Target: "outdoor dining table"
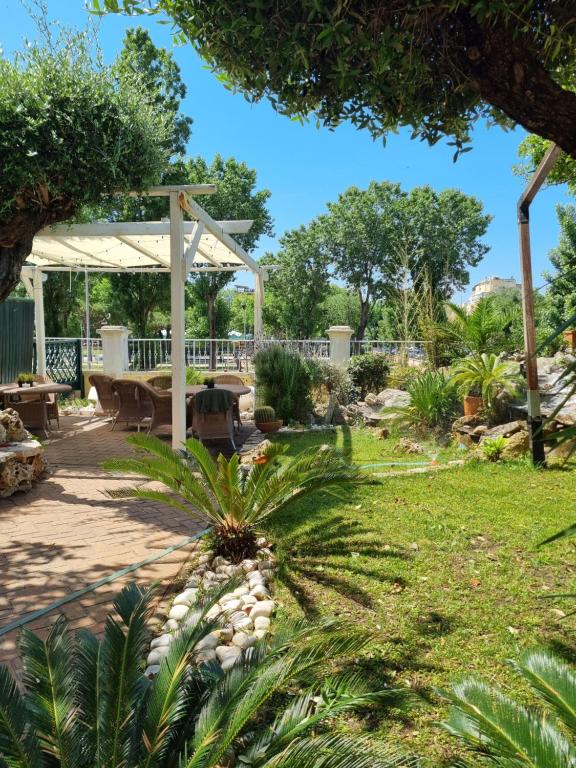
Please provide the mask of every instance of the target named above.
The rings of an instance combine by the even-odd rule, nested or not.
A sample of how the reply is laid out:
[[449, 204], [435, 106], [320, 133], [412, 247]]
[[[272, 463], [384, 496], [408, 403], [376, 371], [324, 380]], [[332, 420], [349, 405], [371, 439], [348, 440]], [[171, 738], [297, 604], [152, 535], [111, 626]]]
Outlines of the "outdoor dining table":
[[[233, 393], [236, 397], [240, 397], [242, 395], [250, 394], [251, 390], [250, 388], [244, 385], [223, 383], [221, 384], [215, 384], [214, 388], [218, 389], [227, 390]], [[198, 394], [201, 391], [207, 389], [207, 385], [201, 385], [197, 384], [195, 385], [186, 385], [186, 396], [190, 396]]]
[[31, 387], [21, 387], [16, 383], [0, 385], [0, 398], [5, 398], [16, 395], [30, 395], [28, 394], [38, 395], [40, 399], [44, 399], [44, 395], [51, 394], [62, 394], [74, 391], [71, 385], [52, 382], [46, 383], [36, 383]]

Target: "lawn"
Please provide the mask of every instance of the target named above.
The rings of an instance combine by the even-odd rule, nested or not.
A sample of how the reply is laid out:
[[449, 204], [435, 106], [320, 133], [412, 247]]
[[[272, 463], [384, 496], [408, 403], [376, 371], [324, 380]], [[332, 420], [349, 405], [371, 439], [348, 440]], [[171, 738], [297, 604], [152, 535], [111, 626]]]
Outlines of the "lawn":
[[[573, 645], [574, 620], [560, 617], [562, 610], [571, 611], [570, 602], [545, 600], [546, 595], [569, 591], [575, 587], [573, 545], [569, 539], [538, 550], [536, 543], [576, 520], [576, 490], [574, 472], [557, 468], [538, 472], [525, 462], [508, 464], [470, 463], [439, 472], [403, 475], [391, 467], [391, 476], [380, 477], [380, 484], [355, 489], [345, 502], [332, 499], [301, 502], [267, 524], [272, 538], [277, 542], [283, 575], [277, 595], [288, 614], [325, 615], [333, 612], [374, 633], [374, 646], [360, 663], [378, 684], [384, 682], [409, 686], [423, 698], [407, 715], [391, 712], [385, 719], [342, 723], [339, 727], [371, 730], [374, 738], [382, 738], [424, 756], [424, 765], [443, 765], [460, 752], [458, 744], [436, 725], [447, 713], [435, 691], [468, 674], [477, 675], [525, 698], [527, 694], [505, 662], [523, 649], [547, 641], [566, 654]], [[370, 431], [339, 429], [335, 432], [275, 438], [290, 445], [290, 455], [309, 445], [334, 442], [348, 450], [358, 464], [393, 460], [395, 439], [379, 440]], [[438, 453], [438, 463], [463, 452], [448, 448]], [[403, 460], [421, 460], [422, 456], [404, 456]]]

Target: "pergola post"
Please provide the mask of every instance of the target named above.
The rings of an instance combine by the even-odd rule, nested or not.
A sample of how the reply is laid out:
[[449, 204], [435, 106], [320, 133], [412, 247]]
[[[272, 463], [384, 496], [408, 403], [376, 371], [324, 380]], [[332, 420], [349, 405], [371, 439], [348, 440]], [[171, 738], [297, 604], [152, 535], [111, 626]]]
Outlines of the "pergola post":
[[172, 332], [171, 343], [172, 381], [172, 448], [181, 449], [186, 439], [186, 389], [185, 338], [185, 308], [184, 285], [185, 278], [184, 263], [184, 231], [182, 210], [180, 206], [178, 191], [170, 192], [170, 245], [171, 309], [171, 326]]
[[255, 275], [254, 311], [254, 337], [256, 344], [262, 341], [263, 335], [262, 312], [262, 308], [264, 297], [264, 276], [263, 272], [257, 272]]
[[43, 286], [44, 274], [41, 269], [35, 268], [33, 272], [32, 284], [33, 290], [35, 321], [36, 353], [37, 368], [36, 373], [40, 376], [46, 376], [46, 347], [45, 324], [44, 309]]

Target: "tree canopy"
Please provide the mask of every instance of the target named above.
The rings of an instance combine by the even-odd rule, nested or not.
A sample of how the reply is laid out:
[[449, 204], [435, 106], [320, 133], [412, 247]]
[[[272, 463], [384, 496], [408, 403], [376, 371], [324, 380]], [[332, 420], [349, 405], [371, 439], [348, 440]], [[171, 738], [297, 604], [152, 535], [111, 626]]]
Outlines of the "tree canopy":
[[549, 252], [549, 258], [555, 272], [545, 272], [545, 277], [550, 283], [547, 293], [550, 312], [550, 319], [553, 326], [557, 327], [576, 315], [576, 207], [573, 205], [557, 206], [557, 212], [561, 227], [560, 240], [558, 246]]
[[470, 126], [482, 116], [508, 125], [510, 120], [555, 143], [576, 158], [576, 94], [573, 87], [576, 68], [576, 25], [570, 2], [528, 2], [524, 0], [377, 0], [313, 0], [241, 3], [228, 0], [93, 0], [94, 8], [133, 13], [166, 13], [221, 78], [253, 99], [268, 98], [280, 113], [303, 117], [313, 113], [330, 128], [347, 119], [379, 136], [403, 126], [411, 126], [414, 135], [433, 143], [444, 135], [452, 136], [457, 154], [469, 140]]
[[17, 284], [22, 264], [31, 251], [34, 234], [45, 226], [73, 217], [83, 205], [99, 205], [101, 195], [116, 190], [144, 189], [157, 181], [166, 161], [166, 145], [170, 129], [168, 118], [158, 113], [148, 100], [136, 72], [119, 78], [112, 68], [93, 63], [89, 46], [83, 36], [77, 35], [58, 47], [32, 45], [12, 60], [0, 58], [0, 300], [4, 299]]

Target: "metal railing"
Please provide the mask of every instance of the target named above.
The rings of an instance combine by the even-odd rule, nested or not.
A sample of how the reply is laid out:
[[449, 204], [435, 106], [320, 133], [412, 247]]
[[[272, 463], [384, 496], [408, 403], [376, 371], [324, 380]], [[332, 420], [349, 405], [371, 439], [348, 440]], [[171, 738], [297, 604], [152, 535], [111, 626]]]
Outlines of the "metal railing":
[[352, 356], [369, 353], [382, 354], [390, 358], [391, 362], [401, 365], [407, 365], [411, 362], [424, 362], [428, 356], [428, 349], [430, 342], [418, 340], [405, 341], [399, 340], [352, 340], [350, 351]]

